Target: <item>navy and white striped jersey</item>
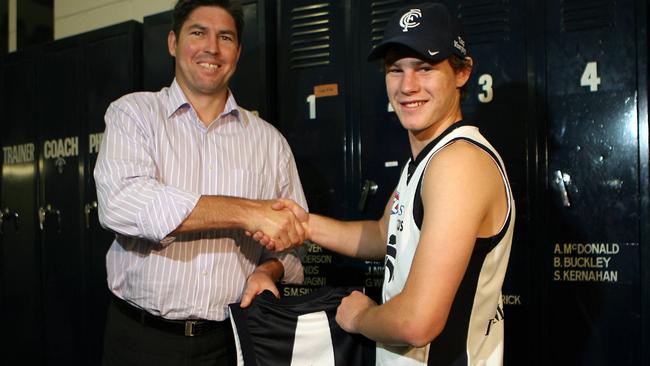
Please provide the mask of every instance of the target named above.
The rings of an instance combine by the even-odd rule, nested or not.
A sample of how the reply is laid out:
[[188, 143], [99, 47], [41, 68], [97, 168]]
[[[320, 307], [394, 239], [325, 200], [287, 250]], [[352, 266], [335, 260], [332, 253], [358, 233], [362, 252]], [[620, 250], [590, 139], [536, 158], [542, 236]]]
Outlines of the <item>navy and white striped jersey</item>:
[[325, 366], [343, 366], [374, 365], [374, 342], [359, 334], [346, 333], [336, 322], [335, 315], [342, 298], [351, 293], [355, 288], [343, 288], [323, 287], [304, 296], [276, 298], [270, 291], [266, 291], [256, 297], [248, 308], [242, 309], [238, 303], [229, 305], [230, 315], [238, 353], [238, 365], [255, 366], [296, 366], [300, 365]]

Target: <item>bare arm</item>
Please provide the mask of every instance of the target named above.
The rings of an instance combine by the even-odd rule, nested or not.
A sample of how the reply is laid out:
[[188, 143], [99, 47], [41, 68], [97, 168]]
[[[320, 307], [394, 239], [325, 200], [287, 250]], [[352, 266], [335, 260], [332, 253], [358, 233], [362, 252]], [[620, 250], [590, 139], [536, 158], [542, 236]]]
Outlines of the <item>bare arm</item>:
[[325, 248], [332, 251], [351, 257], [366, 259], [383, 259], [386, 254], [386, 242], [388, 215], [389, 209], [388, 204], [383, 216], [378, 220], [350, 221], [342, 221], [310, 213], [307, 228], [307, 234], [310, 239]]
[[303, 242], [305, 233], [302, 226], [291, 211], [285, 210], [279, 211], [271, 208], [275, 200], [252, 200], [234, 197], [222, 196], [201, 196], [197, 204], [186, 219], [173, 231], [171, 235], [190, 232], [224, 228], [240, 228], [252, 232], [263, 232], [276, 243], [275, 249], [284, 249]]
[[456, 293], [467, 268], [477, 237], [483, 233], [493, 235], [498, 231], [507, 211], [501, 208], [507, 207], [503, 184], [497, 168], [487, 154], [465, 142], [457, 142], [438, 153], [431, 161], [426, 171], [422, 187], [422, 197], [425, 210], [420, 238], [408, 278], [402, 292], [382, 305], [377, 305], [358, 292], [344, 300], [337, 314], [337, 321], [348, 331], [359, 332], [372, 339], [387, 344], [408, 344], [422, 347], [437, 337], [444, 328]]
[[[279, 200], [279, 203], [273, 206], [275, 210], [291, 210], [302, 223], [306, 233], [307, 238], [327, 249], [347, 256], [366, 259], [383, 259], [386, 253], [386, 246], [387, 224], [390, 213], [390, 200], [386, 206], [383, 216], [378, 220], [348, 221], [343, 221], [315, 214], [308, 214], [296, 204], [286, 200]], [[264, 243], [270, 239], [258, 232], [253, 238]]]

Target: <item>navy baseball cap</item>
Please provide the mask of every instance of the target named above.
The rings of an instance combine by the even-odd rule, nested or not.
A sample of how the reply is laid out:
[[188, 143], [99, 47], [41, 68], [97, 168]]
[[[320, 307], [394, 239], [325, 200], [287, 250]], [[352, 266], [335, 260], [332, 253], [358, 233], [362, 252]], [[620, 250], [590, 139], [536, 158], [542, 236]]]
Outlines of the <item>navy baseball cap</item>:
[[384, 57], [387, 50], [392, 46], [400, 45], [411, 49], [425, 60], [431, 63], [437, 63], [444, 60], [454, 53], [462, 59], [467, 57], [467, 47], [461, 25], [457, 18], [451, 15], [445, 5], [438, 3], [424, 3], [405, 7], [399, 10], [390, 17], [384, 29], [384, 36], [382, 42], [371, 51], [368, 57], [368, 62]]

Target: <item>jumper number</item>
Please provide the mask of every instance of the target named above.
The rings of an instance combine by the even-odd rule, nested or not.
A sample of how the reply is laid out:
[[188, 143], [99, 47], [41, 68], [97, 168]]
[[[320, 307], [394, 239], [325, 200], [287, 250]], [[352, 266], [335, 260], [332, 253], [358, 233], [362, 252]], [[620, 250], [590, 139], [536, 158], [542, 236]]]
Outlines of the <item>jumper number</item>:
[[580, 82], [580, 86], [588, 86], [591, 92], [594, 92], [598, 90], [598, 86], [601, 82], [600, 78], [597, 71], [597, 62], [593, 61], [587, 63], [581, 77]]
[[478, 100], [482, 103], [490, 103], [493, 99], [493, 80], [491, 74], [482, 74], [478, 80], [479, 85], [481, 85], [483, 90], [478, 96]]

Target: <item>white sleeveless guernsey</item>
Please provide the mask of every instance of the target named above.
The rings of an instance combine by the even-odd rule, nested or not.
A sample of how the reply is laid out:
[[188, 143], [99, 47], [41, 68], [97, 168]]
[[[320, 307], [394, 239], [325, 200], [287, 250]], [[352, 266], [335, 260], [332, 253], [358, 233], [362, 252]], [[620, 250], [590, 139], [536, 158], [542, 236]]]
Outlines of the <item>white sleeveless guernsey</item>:
[[472, 365], [503, 365], [504, 332], [503, 309], [501, 299], [501, 289], [507, 267], [512, 240], [515, 217], [515, 208], [511, 190], [502, 160], [495, 150], [479, 132], [477, 127], [457, 124], [451, 126], [437, 141], [432, 141], [433, 147], [419, 163], [409, 180], [408, 169], [404, 169], [394, 195], [391, 215], [389, 220], [385, 272], [382, 295], [384, 303], [401, 292], [405, 284], [420, 237], [420, 231], [413, 212], [416, 197], [421, 199], [416, 193], [429, 162], [436, 153], [453, 142], [462, 139], [482, 149], [492, 157], [502, 176], [508, 200], [508, 213], [500, 231], [494, 237], [477, 239], [467, 270], [454, 299], [446, 325], [440, 335], [429, 344], [421, 348], [377, 344], [377, 365]]

